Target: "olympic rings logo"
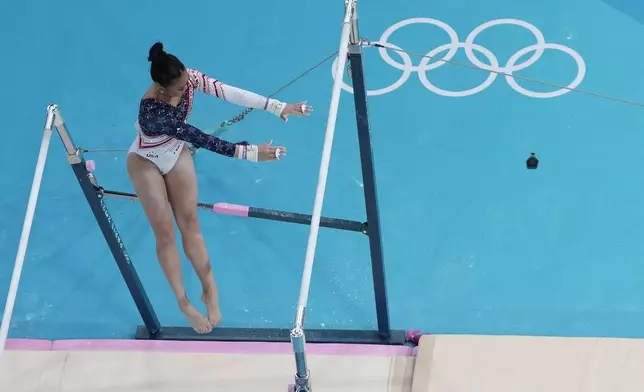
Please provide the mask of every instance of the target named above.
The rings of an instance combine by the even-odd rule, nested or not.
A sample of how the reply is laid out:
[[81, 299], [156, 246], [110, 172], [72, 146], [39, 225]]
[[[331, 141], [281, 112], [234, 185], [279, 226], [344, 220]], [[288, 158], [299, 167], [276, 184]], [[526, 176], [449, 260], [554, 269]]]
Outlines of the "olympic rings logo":
[[[439, 46], [430, 50], [418, 65], [413, 65], [412, 60], [409, 54], [401, 51], [396, 51], [403, 62], [398, 62], [391, 58], [386, 48], [379, 48], [379, 54], [386, 63], [403, 72], [401, 77], [391, 85], [380, 89], [367, 91], [368, 96], [382, 95], [394, 91], [403, 85], [409, 78], [413, 72], [417, 73], [422, 84], [429, 90], [441, 96], [454, 97], [463, 97], [476, 94], [486, 89], [496, 80], [500, 73], [505, 74], [506, 81], [514, 90], [526, 96], [536, 98], [552, 98], [564, 95], [580, 85], [586, 75], [586, 65], [581, 55], [571, 48], [558, 44], [546, 43], [544, 36], [538, 28], [527, 22], [516, 19], [497, 19], [486, 22], [477, 27], [469, 34], [464, 42], [460, 42], [457, 32], [449, 25], [439, 20], [428, 18], [411, 18], [397, 23], [388, 28], [382, 35], [377, 43], [402, 51], [400, 47], [389, 42], [391, 35], [402, 27], [414, 24], [428, 24], [436, 26], [445, 31], [450, 39], [450, 43]], [[537, 92], [526, 89], [518, 84], [512, 74], [531, 66], [539, 60], [546, 49], [558, 50], [569, 55], [575, 60], [578, 70], [577, 74], [573, 81], [568, 85], [568, 89], [561, 89], [550, 92]], [[453, 59], [459, 49], [463, 49], [469, 61], [475, 66], [487, 71], [491, 71], [487, 79], [478, 86], [464, 91], [449, 91], [438, 87], [429, 80], [427, 72], [443, 66]], [[504, 66], [500, 65], [496, 56], [488, 49], [474, 42], [477, 36], [485, 30], [496, 25], [515, 25], [520, 26], [530, 31], [536, 39], [536, 44], [530, 45], [521, 49], [512, 55]], [[487, 58], [488, 64], [483, 63], [475, 56], [474, 50]], [[430, 57], [435, 58], [441, 53], [447, 51], [443, 58], [430, 64]], [[342, 88], [347, 92], [354, 93], [352, 87], [341, 81]], [[523, 62], [516, 64], [519, 59], [533, 51], [533, 55]], [[337, 57], [332, 65], [332, 76], [337, 66]]]

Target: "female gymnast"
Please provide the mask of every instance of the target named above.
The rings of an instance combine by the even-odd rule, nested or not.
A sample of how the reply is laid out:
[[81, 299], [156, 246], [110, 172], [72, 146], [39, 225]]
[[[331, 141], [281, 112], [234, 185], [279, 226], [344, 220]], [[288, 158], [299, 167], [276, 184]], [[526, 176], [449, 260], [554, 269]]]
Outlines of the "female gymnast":
[[[191, 109], [195, 91], [200, 91], [237, 105], [268, 111], [286, 121], [289, 115], [305, 116], [312, 110], [305, 103], [289, 104], [225, 84], [196, 70], [188, 68], [175, 56], [164, 51], [162, 43], [157, 42], [150, 49], [148, 59], [151, 63], [151, 77], [154, 83], [147, 91], [140, 102], [139, 114], [136, 126], [138, 134], [130, 148], [127, 158], [127, 171], [155, 235], [157, 256], [160, 264], [178, 301], [179, 308], [186, 316], [193, 329], [199, 333], [209, 333], [221, 320], [217, 288], [215, 283], [207, 250], [201, 233], [197, 216], [197, 183], [194, 165], [187, 143], [230, 157], [257, 162], [276, 160], [287, 154], [284, 147], [273, 146], [271, 142], [260, 145], [250, 145], [246, 143], [231, 143], [205, 133], [186, 122]], [[188, 299], [182, 282], [180, 261], [172, 218], [173, 214], [181, 234], [183, 248], [202, 284], [202, 299], [207, 309], [207, 317], [201, 314]]]

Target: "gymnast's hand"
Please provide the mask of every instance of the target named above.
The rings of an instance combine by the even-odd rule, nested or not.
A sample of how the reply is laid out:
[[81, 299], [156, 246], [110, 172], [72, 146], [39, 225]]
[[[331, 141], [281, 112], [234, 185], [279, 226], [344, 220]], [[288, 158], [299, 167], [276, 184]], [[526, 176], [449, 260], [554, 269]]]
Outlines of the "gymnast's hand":
[[306, 105], [307, 101], [294, 104], [287, 104], [283, 110], [280, 118], [286, 122], [288, 121], [288, 115], [304, 116], [308, 116], [312, 111], [312, 107]]
[[258, 162], [279, 160], [281, 157], [286, 156], [286, 148], [281, 146], [272, 146], [272, 141], [265, 143], [258, 146]]

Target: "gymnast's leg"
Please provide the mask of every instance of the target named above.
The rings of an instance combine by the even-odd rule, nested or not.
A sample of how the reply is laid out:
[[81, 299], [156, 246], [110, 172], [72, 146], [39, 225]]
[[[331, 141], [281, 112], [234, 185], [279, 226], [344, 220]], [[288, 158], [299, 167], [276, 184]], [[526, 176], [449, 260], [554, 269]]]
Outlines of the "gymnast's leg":
[[168, 200], [164, 178], [158, 168], [153, 162], [135, 154], [129, 153], [127, 159], [127, 169], [137, 195], [154, 232], [156, 241], [156, 251], [159, 262], [177, 299], [181, 311], [185, 314], [193, 328], [199, 333], [206, 333], [212, 331], [212, 324], [188, 301], [182, 280], [180, 260], [178, 251], [170, 206]]
[[182, 237], [183, 248], [201, 282], [203, 291], [202, 300], [206, 305], [209, 321], [213, 327], [220, 323], [222, 317], [219, 309], [218, 294], [209, 257], [200, 227], [197, 215], [198, 193], [197, 182], [194, 164], [189, 148], [185, 145], [177, 162], [171, 171], [165, 175], [165, 181], [171, 206]]

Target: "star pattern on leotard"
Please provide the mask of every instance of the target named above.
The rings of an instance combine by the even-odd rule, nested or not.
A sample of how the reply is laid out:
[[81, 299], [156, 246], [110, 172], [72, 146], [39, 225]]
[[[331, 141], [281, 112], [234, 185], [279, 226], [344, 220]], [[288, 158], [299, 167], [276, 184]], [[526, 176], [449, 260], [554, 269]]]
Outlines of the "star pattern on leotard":
[[165, 102], [151, 98], [145, 98], [141, 100], [138, 119], [141, 130], [145, 135], [152, 136], [160, 136], [164, 135], [188, 142], [197, 148], [203, 148], [230, 157], [234, 156], [235, 150], [235, 144], [205, 133], [193, 126], [186, 123], [191, 107], [190, 101], [194, 93], [194, 88], [191, 83], [188, 83], [186, 91], [182, 96], [179, 105], [175, 107]]

